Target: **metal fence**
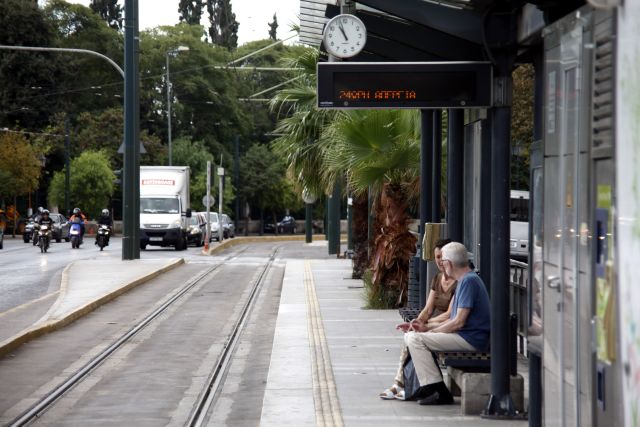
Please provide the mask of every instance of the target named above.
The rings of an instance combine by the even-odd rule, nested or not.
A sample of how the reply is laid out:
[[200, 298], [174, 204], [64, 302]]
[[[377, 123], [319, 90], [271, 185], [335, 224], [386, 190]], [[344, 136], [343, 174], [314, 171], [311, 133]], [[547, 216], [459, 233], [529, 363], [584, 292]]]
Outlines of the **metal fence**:
[[511, 259], [510, 264], [509, 299], [511, 313], [517, 315], [518, 352], [526, 354], [525, 344], [528, 327], [528, 300], [527, 291], [529, 283], [528, 263], [518, 261]]

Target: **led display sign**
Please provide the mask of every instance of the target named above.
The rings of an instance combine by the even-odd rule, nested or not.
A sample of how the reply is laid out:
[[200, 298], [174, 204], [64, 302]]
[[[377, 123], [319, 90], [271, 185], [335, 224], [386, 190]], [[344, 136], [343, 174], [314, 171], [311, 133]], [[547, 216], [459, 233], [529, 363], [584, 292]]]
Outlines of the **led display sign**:
[[475, 108], [491, 106], [492, 73], [491, 63], [485, 62], [443, 62], [421, 63], [387, 63], [334, 62], [330, 63], [318, 63], [317, 71], [318, 91], [318, 108], [355, 109], [442, 108]]

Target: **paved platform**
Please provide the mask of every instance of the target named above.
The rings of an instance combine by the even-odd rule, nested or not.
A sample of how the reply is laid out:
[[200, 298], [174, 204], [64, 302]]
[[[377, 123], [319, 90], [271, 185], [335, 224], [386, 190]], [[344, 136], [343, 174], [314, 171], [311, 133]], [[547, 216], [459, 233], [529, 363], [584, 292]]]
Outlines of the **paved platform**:
[[462, 415], [458, 397], [454, 405], [431, 407], [420, 406], [416, 402], [382, 401], [377, 394], [392, 384], [398, 361], [403, 335], [394, 328], [401, 320], [396, 310], [363, 310], [364, 301], [362, 280], [351, 280], [351, 260], [331, 260], [291, 260], [287, 261], [271, 361], [262, 412], [261, 426], [291, 425], [302, 426], [328, 425], [363, 426], [386, 426], [398, 424], [404, 426], [495, 426], [493, 425], [526, 427], [526, 421], [497, 421]]
[[61, 282], [59, 290], [0, 314], [0, 355], [6, 354], [20, 345], [39, 336], [61, 328], [131, 289], [183, 263], [182, 257], [172, 259], [154, 259], [126, 261], [106, 259], [83, 260], [69, 264], [61, 274]]

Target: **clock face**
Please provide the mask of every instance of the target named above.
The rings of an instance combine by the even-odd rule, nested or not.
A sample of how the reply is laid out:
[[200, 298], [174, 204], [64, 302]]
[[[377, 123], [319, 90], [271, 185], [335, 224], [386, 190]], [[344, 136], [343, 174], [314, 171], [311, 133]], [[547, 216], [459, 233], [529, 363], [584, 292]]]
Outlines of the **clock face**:
[[324, 32], [323, 39], [325, 48], [329, 54], [341, 58], [351, 57], [357, 55], [363, 48], [366, 42], [366, 30], [364, 25], [360, 19], [354, 15], [346, 14], [341, 14], [331, 19], [326, 25]]

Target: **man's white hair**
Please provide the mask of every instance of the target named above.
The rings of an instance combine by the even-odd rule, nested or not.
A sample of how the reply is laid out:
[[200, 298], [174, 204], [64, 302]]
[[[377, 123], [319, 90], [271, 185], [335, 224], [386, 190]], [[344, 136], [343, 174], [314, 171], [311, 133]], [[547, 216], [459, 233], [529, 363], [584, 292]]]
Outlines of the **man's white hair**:
[[450, 260], [454, 266], [459, 267], [463, 267], [468, 266], [469, 262], [468, 253], [466, 247], [462, 243], [456, 242], [452, 242], [445, 245], [442, 249], [442, 260]]

